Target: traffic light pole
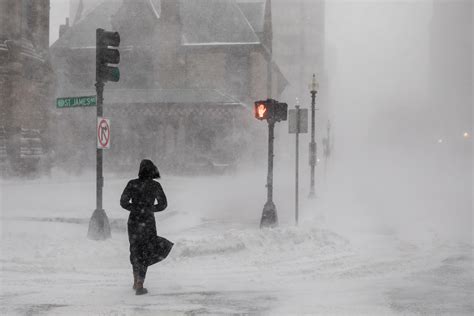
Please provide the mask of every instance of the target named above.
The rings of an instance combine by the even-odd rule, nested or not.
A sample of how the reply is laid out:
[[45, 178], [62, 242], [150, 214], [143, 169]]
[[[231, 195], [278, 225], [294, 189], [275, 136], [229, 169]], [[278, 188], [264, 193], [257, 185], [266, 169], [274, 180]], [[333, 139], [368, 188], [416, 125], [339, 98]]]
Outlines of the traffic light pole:
[[[103, 210], [102, 206], [103, 188], [104, 181], [103, 176], [103, 154], [102, 149], [97, 148], [96, 151], [96, 206], [96, 210]], [[97, 118], [103, 117], [103, 99], [104, 83], [100, 79], [96, 71], [96, 80], [97, 106]], [[101, 44], [99, 40], [104, 31], [103, 29], [96, 29], [96, 70], [100, 65], [99, 47]]]
[[[103, 188], [104, 184], [103, 171], [103, 149], [98, 148], [96, 139], [96, 208], [90, 220], [88, 232], [88, 238], [95, 240], [103, 240], [111, 237], [111, 233], [109, 221], [104, 209], [103, 208]], [[96, 125], [99, 118], [103, 116], [103, 99], [104, 83], [101, 79], [99, 73], [99, 69], [101, 61], [99, 56], [102, 43], [100, 43], [100, 39], [105, 30], [102, 29], [97, 29], [96, 34], [96, 84], [95, 84], [97, 96], [97, 114]]]
[[[96, 148], [96, 208], [90, 220], [88, 234], [88, 238], [95, 240], [102, 240], [110, 238], [111, 234], [109, 221], [105, 211], [103, 208], [103, 188], [104, 184], [103, 171], [103, 149]], [[100, 81], [96, 82], [97, 100], [97, 118], [102, 117], [103, 115], [103, 97], [104, 83]]]
[[261, 219], [260, 228], [269, 227], [276, 227], [278, 224], [278, 218], [277, 214], [276, 207], [273, 201], [273, 174], [274, 142], [274, 132], [275, 122], [273, 119], [269, 119], [268, 122], [269, 131], [268, 146], [268, 163], [267, 186], [267, 201], [264, 206]]
[[[98, 148], [96, 150], [97, 155], [96, 164], [96, 210], [102, 210], [103, 203], [103, 187], [104, 183], [103, 172], [103, 150]], [[103, 117], [103, 97], [104, 83], [100, 82], [96, 82], [97, 98], [97, 118]]]
[[272, 202], [273, 204], [273, 171], [274, 143], [274, 130], [275, 122], [269, 121], [268, 124], [269, 129], [268, 150], [268, 162], [267, 183], [267, 202]]

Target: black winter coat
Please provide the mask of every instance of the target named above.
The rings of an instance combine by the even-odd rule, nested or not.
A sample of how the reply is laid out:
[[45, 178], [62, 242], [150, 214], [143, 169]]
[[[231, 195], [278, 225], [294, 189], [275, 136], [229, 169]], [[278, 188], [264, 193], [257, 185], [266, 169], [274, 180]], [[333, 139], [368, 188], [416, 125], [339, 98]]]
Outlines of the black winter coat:
[[144, 160], [140, 166], [139, 178], [129, 181], [121, 196], [120, 203], [122, 207], [130, 212], [128, 220], [128, 234], [130, 245], [130, 261], [132, 265], [148, 266], [165, 259], [174, 244], [164, 238], [157, 236], [156, 225], [154, 213], [162, 211], [167, 207], [167, 199], [160, 184], [153, 180], [154, 172], [146, 172], [148, 167], [148, 171], [155, 169], [158, 175], [156, 167], [150, 160]]

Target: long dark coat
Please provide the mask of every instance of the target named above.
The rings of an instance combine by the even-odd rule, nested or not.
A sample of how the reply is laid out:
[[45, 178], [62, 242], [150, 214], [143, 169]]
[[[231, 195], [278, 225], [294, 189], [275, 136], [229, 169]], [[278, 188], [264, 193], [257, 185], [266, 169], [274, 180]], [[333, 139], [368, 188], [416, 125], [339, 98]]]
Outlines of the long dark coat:
[[149, 160], [143, 160], [140, 165], [139, 178], [129, 181], [121, 196], [120, 203], [122, 207], [130, 212], [128, 220], [128, 234], [130, 245], [130, 261], [132, 265], [142, 266], [146, 267], [165, 259], [174, 244], [164, 238], [157, 235], [154, 213], [162, 211], [167, 207], [167, 199], [160, 184], [152, 179], [159, 178], [159, 173], [155, 165]]

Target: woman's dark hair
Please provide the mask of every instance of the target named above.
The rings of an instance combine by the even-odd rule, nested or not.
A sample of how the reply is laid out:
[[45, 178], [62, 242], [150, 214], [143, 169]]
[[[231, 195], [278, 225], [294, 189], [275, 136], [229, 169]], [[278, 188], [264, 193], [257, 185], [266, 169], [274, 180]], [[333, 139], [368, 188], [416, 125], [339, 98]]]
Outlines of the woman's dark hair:
[[157, 167], [155, 166], [151, 160], [145, 159], [141, 161], [138, 176], [141, 179], [155, 179], [160, 178], [160, 174]]

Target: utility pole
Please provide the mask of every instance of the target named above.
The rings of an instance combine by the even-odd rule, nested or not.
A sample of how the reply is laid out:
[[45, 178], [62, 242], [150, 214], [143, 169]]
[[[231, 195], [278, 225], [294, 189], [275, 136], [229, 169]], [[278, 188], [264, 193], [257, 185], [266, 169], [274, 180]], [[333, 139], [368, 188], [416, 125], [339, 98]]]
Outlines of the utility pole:
[[311, 169], [310, 176], [310, 189], [309, 198], [315, 198], [316, 194], [315, 193], [315, 168], [317, 160], [317, 147], [315, 140], [315, 112], [316, 110], [315, 105], [315, 101], [317, 90], [319, 87], [315, 74], [313, 74], [312, 82], [310, 87], [310, 91], [312, 100], [311, 107], [311, 141], [309, 145], [310, 152], [310, 156], [309, 161]]

